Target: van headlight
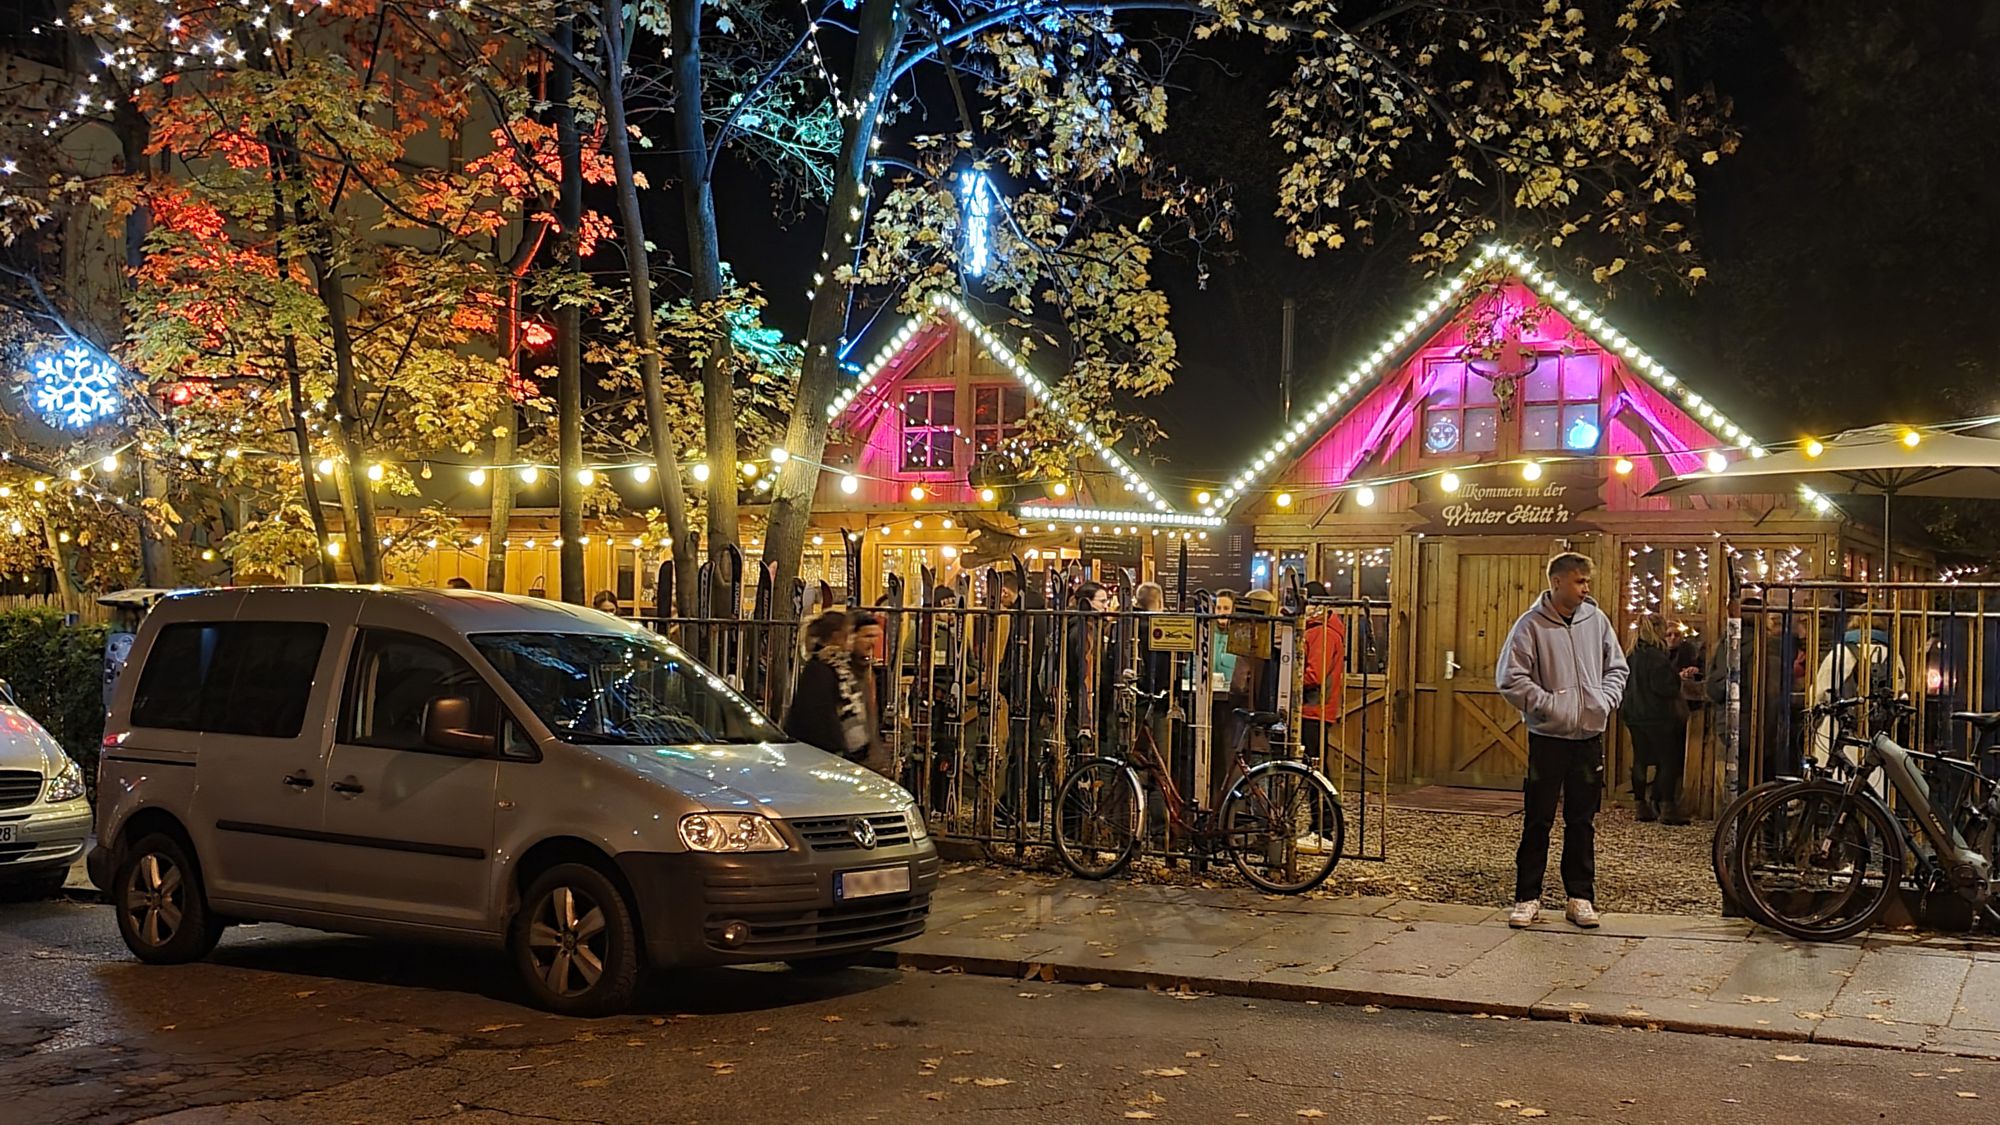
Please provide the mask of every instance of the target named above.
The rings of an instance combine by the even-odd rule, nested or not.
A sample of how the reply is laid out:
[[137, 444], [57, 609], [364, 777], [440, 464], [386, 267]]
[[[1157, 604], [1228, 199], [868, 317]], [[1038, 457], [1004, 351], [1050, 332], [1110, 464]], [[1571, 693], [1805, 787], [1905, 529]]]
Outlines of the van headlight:
[[757, 814], [719, 813], [699, 813], [685, 816], [679, 823], [679, 836], [690, 851], [710, 853], [735, 853], [785, 851], [790, 847], [769, 819]]
[[47, 803], [58, 803], [78, 799], [86, 795], [83, 774], [76, 762], [65, 755], [63, 768], [49, 781], [45, 798]]
[[903, 807], [902, 812], [912, 840], [921, 840], [928, 838], [928, 829], [922, 812], [917, 804], [911, 803]]

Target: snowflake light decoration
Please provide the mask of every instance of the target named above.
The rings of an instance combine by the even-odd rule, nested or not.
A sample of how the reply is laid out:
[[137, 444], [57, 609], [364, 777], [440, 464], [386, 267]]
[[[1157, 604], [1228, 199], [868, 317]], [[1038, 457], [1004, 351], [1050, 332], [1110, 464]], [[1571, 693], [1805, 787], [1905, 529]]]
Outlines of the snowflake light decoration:
[[32, 365], [31, 385], [35, 407], [53, 425], [79, 430], [100, 422], [116, 413], [123, 402], [118, 383], [119, 370], [115, 363], [79, 342], [61, 351], [41, 356]]

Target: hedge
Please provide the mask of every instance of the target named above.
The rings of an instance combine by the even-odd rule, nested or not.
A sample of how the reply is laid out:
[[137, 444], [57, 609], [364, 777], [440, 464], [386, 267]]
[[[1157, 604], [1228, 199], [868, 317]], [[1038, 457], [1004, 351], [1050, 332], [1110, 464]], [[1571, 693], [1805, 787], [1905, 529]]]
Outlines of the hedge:
[[93, 776], [105, 722], [103, 699], [103, 652], [107, 628], [103, 625], [67, 625], [61, 611], [40, 606], [0, 611], [0, 676], [10, 684], [17, 704], [43, 726], [85, 770], [87, 777]]

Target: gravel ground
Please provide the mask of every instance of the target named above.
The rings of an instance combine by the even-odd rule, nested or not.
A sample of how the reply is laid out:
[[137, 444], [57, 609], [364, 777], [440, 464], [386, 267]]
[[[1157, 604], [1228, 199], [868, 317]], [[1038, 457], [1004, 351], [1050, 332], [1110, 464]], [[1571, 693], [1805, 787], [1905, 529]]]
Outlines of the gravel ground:
[[[1387, 852], [1383, 861], [1345, 857], [1315, 896], [1377, 895], [1495, 907], [1511, 904], [1520, 815], [1497, 817], [1390, 809], [1384, 841], [1378, 807], [1370, 807], [1366, 849]], [[1629, 808], [1607, 805], [1597, 817], [1597, 902], [1600, 909], [1630, 913], [1718, 915], [1722, 909], [1710, 862], [1711, 822], [1679, 826], [1637, 822]], [[1247, 887], [1226, 859], [1200, 876], [1157, 859], [1144, 858], [1124, 877], [1147, 882]], [[1563, 887], [1559, 870], [1562, 826], [1560, 815], [1552, 838], [1544, 901], [1561, 904]], [[1029, 867], [1059, 872], [1052, 853], [1042, 850], [1029, 853]], [[1350, 819], [1349, 851], [1364, 845], [1353, 838], [1358, 825]]]

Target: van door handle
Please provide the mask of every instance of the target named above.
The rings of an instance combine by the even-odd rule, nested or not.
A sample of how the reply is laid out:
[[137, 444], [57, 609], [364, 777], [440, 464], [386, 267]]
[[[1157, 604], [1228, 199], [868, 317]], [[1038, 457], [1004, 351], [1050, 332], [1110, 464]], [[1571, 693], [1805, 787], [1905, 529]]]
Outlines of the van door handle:
[[300, 789], [309, 789], [315, 786], [315, 781], [302, 770], [286, 776], [281, 780], [285, 784]]
[[365, 789], [354, 777], [350, 777], [331, 783], [330, 788], [333, 792], [348, 795], [361, 794]]

